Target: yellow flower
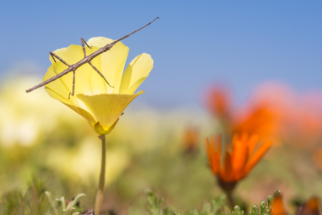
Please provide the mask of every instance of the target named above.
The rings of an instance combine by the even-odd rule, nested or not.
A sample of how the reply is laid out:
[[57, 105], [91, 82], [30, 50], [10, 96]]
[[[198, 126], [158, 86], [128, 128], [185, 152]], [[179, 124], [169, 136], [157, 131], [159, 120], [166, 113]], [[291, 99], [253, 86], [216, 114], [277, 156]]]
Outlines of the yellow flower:
[[[109, 86], [99, 74], [88, 64], [84, 64], [76, 70], [75, 83], [75, 96], [68, 96], [72, 91], [73, 76], [72, 72], [46, 85], [45, 88], [50, 96], [58, 100], [82, 116], [87, 119], [96, 132], [103, 135], [109, 133], [114, 127], [124, 110], [136, 97], [145, 92], [143, 91], [134, 94], [135, 91], [146, 78], [149, 74], [153, 67], [153, 61], [150, 55], [145, 53], [139, 55], [132, 60], [123, 73], [123, 71], [128, 54], [129, 48], [119, 41], [112, 49], [98, 56], [92, 60], [92, 64], [103, 74], [111, 86]], [[83, 59], [84, 55], [82, 47], [78, 45], [70, 45], [69, 47], [56, 50], [53, 52], [69, 64], [74, 64]], [[86, 54], [89, 55], [114, 40], [102, 37], [90, 38], [87, 43], [91, 48], [86, 47]], [[50, 57], [52, 64], [48, 69], [42, 81], [44, 81], [67, 69], [66, 65], [59, 61], [56, 62]]]

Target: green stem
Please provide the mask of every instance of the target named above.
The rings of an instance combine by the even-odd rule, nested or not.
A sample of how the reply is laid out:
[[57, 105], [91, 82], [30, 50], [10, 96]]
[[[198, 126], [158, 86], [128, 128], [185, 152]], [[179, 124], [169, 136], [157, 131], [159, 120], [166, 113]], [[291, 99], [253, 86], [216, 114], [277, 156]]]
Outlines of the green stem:
[[101, 164], [101, 168], [99, 181], [99, 185], [96, 197], [95, 206], [95, 214], [98, 215], [100, 214], [101, 204], [102, 204], [104, 188], [105, 178], [105, 172], [106, 154], [106, 142], [105, 135], [102, 135], [98, 137], [102, 140], [102, 149]]
[[233, 197], [233, 193], [235, 188], [237, 184], [237, 182], [226, 182], [220, 179], [220, 177], [217, 177], [217, 181], [219, 185], [223, 190], [226, 194], [229, 206], [233, 211], [235, 204]]
[[230, 191], [226, 191], [225, 194], [226, 192], [229, 207], [233, 210], [234, 210], [234, 206], [235, 206], [234, 200], [232, 196], [232, 193], [234, 192]]

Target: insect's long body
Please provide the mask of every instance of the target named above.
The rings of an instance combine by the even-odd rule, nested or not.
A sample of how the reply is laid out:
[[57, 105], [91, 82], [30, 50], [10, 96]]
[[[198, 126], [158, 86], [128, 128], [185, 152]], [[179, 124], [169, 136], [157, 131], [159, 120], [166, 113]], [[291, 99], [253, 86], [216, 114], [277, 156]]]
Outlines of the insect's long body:
[[84, 64], [89, 62], [96, 57], [102, 53], [107, 51], [111, 49], [116, 43], [114, 42], [110, 44], [109, 44], [106, 46], [101, 48], [97, 51], [86, 57], [80, 61], [70, 66], [65, 70], [64, 71], [37, 85], [25, 91], [27, 92], [27, 93], [32, 91], [49, 83], [69, 73], [69, 72], [76, 71], [76, 69], [83, 65]]
[[82, 38], [81, 40], [84, 53], [84, 58], [78, 62], [72, 65], [69, 65], [55, 54], [51, 52], [51, 54], [54, 60], [55, 60], [54, 56], [55, 57], [63, 63], [68, 66], [68, 68], [62, 72], [35, 86], [25, 91], [27, 92], [27, 93], [32, 91], [45, 85], [71, 72], [73, 72], [73, 90], [71, 94], [72, 95], [74, 95], [75, 81], [75, 73], [77, 69], [78, 68], [83, 65], [87, 63], [89, 63], [98, 74], [109, 84], [105, 78], [91, 62], [94, 58], [103, 53], [109, 50], [118, 42], [124, 39], [141, 30], [151, 24], [157, 19], [160, 17], [158, 17], [146, 25], [127, 35], [105, 46], [100, 48], [100, 49], [88, 56], [86, 56], [85, 48], [83, 43], [87, 44], [86, 43]]

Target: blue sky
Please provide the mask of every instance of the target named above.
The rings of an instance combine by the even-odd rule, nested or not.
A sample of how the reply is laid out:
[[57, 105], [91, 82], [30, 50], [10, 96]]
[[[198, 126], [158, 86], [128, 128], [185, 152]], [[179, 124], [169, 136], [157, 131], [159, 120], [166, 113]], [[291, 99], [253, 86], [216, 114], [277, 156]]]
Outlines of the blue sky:
[[117, 39], [144, 25], [159, 15], [160, 19], [144, 30], [123, 41], [124, 44], [130, 47], [128, 62], [143, 51], [152, 55], [155, 66], [149, 77], [141, 86], [147, 92], [139, 99], [154, 106], [169, 107], [191, 104], [200, 104], [202, 93], [208, 85], [224, 82], [230, 86], [235, 97], [240, 101], [244, 100], [259, 83], [270, 80], [277, 80], [288, 84], [301, 92], [322, 88], [322, 0], [300, 1], [295, 0], [245, 1], [164, 1], [3, 1], [0, 8], [0, 37], [2, 54], [0, 56], [0, 73], [4, 74], [22, 62], [31, 62], [39, 67], [38, 75], [43, 76], [50, 64], [48, 57], [48, 52], [73, 44], [80, 44], [80, 38], [88, 39], [92, 37], [101, 36]]

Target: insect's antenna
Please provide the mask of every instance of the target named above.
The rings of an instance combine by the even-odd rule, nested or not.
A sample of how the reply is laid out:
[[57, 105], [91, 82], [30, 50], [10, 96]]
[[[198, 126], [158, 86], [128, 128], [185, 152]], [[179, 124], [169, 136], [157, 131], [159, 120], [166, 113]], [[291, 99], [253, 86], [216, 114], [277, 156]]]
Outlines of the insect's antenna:
[[132, 35], [148, 26], [158, 19], [160, 18], [158, 17], [155, 18], [155, 19], [144, 26], [140, 28], [125, 36], [111, 43], [110, 45], [113, 45], [118, 42], [125, 39], [126, 38]]

